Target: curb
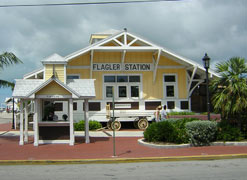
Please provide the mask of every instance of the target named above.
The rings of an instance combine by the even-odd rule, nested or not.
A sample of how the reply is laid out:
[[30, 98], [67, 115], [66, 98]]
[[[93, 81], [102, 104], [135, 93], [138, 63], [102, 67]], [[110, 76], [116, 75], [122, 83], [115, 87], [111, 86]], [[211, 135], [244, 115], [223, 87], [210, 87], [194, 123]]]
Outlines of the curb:
[[210, 155], [190, 156], [181, 156], [161, 157], [156, 157], [136, 158], [122, 158], [94, 159], [81, 159], [61, 160], [0, 160], [0, 165], [48, 165], [67, 164], [103, 164], [124, 163], [128, 163], [149, 162], [163, 162], [182, 161], [186, 161], [207, 160], [213, 160], [232, 159], [243, 158], [247, 158], [247, 154], [226, 154], [222, 155]]
[[[138, 139], [138, 144], [149, 147], [153, 148], [162, 149], [171, 149], [180, 148], [184, 148], [193, 147], [189, 144], [181, 144], [175, 145], [177, 144], [171, 145], [163, 145], [151, 143], [148, 143], [144, 141], [143, 142], [144, 138], [140, 139]], [[210, 144], [212, 145], [210, 146], [247, 146], [247, 142], [214, 142]]]
[[151, 143], [148, 143], [143, 141], [144, 139], [143, 137], [142, 139], [138, 139], [138, 144], [140, 144], [148, 147], [162, 149], [168, 149], [183, 148], [187, 148], [192, 146], [190, 144], [186, 144], [170, 145], [163, 145]]

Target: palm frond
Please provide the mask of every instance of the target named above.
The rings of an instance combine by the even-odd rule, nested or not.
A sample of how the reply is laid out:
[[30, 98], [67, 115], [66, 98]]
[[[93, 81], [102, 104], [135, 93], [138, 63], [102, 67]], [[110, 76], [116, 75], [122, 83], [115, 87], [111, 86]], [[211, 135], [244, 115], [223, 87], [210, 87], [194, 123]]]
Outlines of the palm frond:
[[5, 52], [2, 54], [0, 54], [0, 68], [4, 68], [4, 66], [8, 66], [14, 64], [22, 63], [22, 62], [14, 53], [10, 52]]

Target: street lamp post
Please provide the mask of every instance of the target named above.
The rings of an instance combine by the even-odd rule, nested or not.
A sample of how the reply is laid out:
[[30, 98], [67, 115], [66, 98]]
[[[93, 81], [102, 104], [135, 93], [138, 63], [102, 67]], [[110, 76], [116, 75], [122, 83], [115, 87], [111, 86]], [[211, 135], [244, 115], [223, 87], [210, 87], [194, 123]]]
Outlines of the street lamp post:
[[208, 70], [210, 66], [210, 59], [207, 54], [206, 52], [205, 55], [202, 60], [203, 60], [204, 66], [204, 67], [206, 70], [206, 85], [207, 101], [207, 108], [208, 116], [208, 120], [210, 120], [210, 109], [209, 94], [209, 85], [208, 74]]

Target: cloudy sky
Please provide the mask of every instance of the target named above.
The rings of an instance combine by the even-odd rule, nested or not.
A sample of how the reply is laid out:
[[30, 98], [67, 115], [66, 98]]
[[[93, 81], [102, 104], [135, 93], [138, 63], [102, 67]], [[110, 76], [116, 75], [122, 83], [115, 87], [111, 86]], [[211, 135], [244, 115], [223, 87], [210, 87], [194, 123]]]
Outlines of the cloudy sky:
[[[218, 62], [226, 60], [234, 56], [239, 56], [247, 59], [247, 0], [185, 0], [183, 1], [129, 4], [94, 5], [78, 6], [26, 7], [0, 8], [0, 53], [10, 51], [16, 54], [24, 63], [24, 64], [6, 68], [0, 71], [0, 78], [12, 81], [21, 77], [25, 74], [34, 70], [42, 66], [40, 62], [43, 58], [55, 53], [65, 56], [88, 45], [90, 34], [103, 31], [110, 29], [116, 29], [121, 30], [126, 27], [130, 33], [132, 32], [189, 59], [200, 63], [205, 51], [211, 58], [213, 67]], [[74, 2], [87, 2], [108, 1], [106, 0], [12, 0], [1, 0], [0, 5], [13, 4], [30, 4], [51, 3]], [[11, 89], [0, 89], [0, 103], [3, 102], [6, 96], [11, 96]]]

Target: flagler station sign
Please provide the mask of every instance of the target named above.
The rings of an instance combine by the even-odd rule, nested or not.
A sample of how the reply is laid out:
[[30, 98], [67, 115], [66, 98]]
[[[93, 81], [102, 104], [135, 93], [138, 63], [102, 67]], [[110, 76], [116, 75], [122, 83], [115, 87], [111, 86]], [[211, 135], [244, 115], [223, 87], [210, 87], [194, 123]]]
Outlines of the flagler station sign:
[[124, 64], [118, 63], [93, 63], [93, 71], [153, 71], [153, 64], [151, 63], [122, 63]]

